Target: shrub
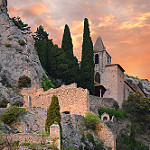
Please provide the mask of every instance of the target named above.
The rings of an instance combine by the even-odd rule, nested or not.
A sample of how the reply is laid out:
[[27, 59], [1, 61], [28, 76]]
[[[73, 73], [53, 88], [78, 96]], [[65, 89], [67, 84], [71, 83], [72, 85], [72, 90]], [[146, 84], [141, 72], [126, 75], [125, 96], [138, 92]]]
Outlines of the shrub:
[[0, 108], [6, 108], [8, 103], [10, 102], [5, 98], [0, 102]]
[[24, 75], [24, 76], [19, 77], [18, 84], [19, 89], [20, 88], [25, 87], [30, 87], [31, 83], [31, 79], [27, 76]]
[[20, 145], [22, 146], [30, 146], [30, 143], [25, 142]]
[[94, 143], [95, 143], [94, 140], [94, 138], [92, 134], [91, 133], [87, 133], [86, 136], [89, 142]]
[[6, 47], [11, 47], [11, 44], [5, 44]]
[[89, 112], [87, 113], [86, 114], [86, 115], [83, 119], [83, 124], [88, 128], [86, 129], [96, 130], [99, 124], [100, 120], [99, 116], [96, 114], [94, 114]]
[[13, 39], [10, 37], [7, 39], [10, 41]]
[[113, 106], [115, 109], [116, 110], [120, 109], [119, 108], [118, 102], [115, 101], [113, 104]]
[[2, 78], [1, 82], [2, 84], [3, 85], [7, 87], [10, 87], [11, 89], [11, 84], [9, 83], [7, 78], [6, 75], [2, 75], [1, 79]]
[[24, 40], [18, 40], [18, 43], [22, 46], [24, 46], [26, 44]]
[[23, 108], [19, 108], [14, 106], [9, 108], [5, 111], [5, 112], [0, 115], [0, 119], [6, 124], [12, 124], [18, 120], [19, 116], [26, 113], [25, 109]]
[[23, 102], [19, 101], [16, 102], [11, 105], [13, 106], [22, 107], [23, 106]]
[[51, 80], [44, 75], [43, 75], [42, 79], [41, 86], [45, 92], [46, 91], [49, 90], [51, 88], [55, 88], [55, 87], [51, 82]]
[[111, 118], [113, 116], [114, 116], [118, 119], [122, 118], [126, 118], [129, 116], [121, 109], [120, 109], [117, 111], [113, 109], [107, 108], [103, 108], [101, 106], [98, 110], [99, 115], [101, 115], [105, 112], [109, 114]]
[[50, 127], [53, 123], [57, 122], [60, 126], [60, 118], [61, 120], [60, 112], [60, 108], [58, 98], [56, 95], [53, 95], [52, 100], [47, 112], [47, 116], [45, 126], [45, 130], [46, 132], [50, 132]]

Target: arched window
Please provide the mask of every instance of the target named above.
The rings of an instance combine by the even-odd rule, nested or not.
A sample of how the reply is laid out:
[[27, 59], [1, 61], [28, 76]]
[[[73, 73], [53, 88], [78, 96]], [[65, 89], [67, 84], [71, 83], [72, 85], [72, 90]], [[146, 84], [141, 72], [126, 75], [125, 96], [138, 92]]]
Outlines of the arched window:
[[95, 81], [98, 83], [100, 83], [100, 74], [97, 72], [95, 76]]
[[97, 53], [95, 56], [95, 64], [99, 64], [99, 55]]

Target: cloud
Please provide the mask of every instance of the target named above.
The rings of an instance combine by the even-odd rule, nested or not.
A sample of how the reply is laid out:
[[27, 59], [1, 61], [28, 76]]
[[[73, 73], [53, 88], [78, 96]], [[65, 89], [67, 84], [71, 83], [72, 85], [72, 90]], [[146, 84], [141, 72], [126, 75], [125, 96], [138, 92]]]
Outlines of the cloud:
[[61, 46], [61, 42], [64, 28], [64, 25], [67, 24], [70, 26], [74, 47], [74, 51], [76, 56], [80, 59], [81, 57], [83, 26], [83, 21], [86, 16], [89, 20], [90, 24], [90, 29], [93, 42], [94, 43], [98, 35], [101, 35], [104, 43], [108, 51], [112, 56], [112, 63], [118, 63], [123, 66], [128, 74], [138, 76], [142, 78], [150, 78], [150, 69], [149, 65], [150, 55], [150, 46], [149, 42], [150, 36], [150, 1], [146, 0], [104, 0], [89, 0], [85, 1], [81, 0], [71, 0], [67, 1], [63, 0], [40, 0], [32, 1], [28, 0], [20, 1], [12, 0], [8, 0], [8, 9], [11, 17], [16, 16], [21, 16], [24, 22], [29, 24], [32, 28], [33, 33], [39, 25], [43, 25], [45, 29], [49, 34], [49, 37], [53, 39], [54, 43], [55, 43]]

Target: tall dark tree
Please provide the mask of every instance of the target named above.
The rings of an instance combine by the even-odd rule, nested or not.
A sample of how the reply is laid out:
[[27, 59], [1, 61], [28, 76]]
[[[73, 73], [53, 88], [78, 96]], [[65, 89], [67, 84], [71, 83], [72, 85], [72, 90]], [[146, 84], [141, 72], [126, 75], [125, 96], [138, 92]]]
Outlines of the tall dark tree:
[[44, 29], [44, 27], [40, 25], [38, 29], [37, 27], [36, 35], [34, 35], [35, 43], [35, 45], [39, 58], [43, 68], [47, 71], [48, 74], [49, 72], [49, 54], [50, 54], [49, 52], [53, 46], [52, 40], [49, 40], [48, 38], [48, 34]]
[[49, 68], [50, 72], [50, 76], [53, 78], [57, 79], [61, 79], [63, 82], [66, 78], [66, 76], [68, 72], [68, 65], [66, 59], [65, 53], [64, 53], [63, 49], [59, 48], [58, 49], [58, 45], [54, 45], [51, 50], [50, 53], [49, 61], [51, 62], [49, 62], [50, 66]]
[[70, 26], [66, 25], [65, 26], [62, 42], [62, 48], [64, 51], [66, 56], [66, 60], [68, 65], [68, 72], [65, 80], [65, 84], [70, 84], [76, 82], [77, 84], [78, 77], [79, 67], [77, 58], [74, 56], [73, 51], [73, 47], [72, 40], [69, 27]]
[[56, 123], [60, 125], [61, 116], [60, 115], [60, 108], [58, 98], [56, 95], [53, 95], [52, 100], [47, 112], [47, 117], [45, 125], [45, 130], [46, 132], [50, 132], [50, 126], [56, 122]]
[[90, 33], [88, 20], [89, 19], [85, 18], [84, 23], [84, 30], [83, 37], [82, 52], [82, 56], [80, 72], [80, 79], [78, 85], [79, 86], [83, 88], [87, 88], [90, 92], [90, 94], [94, 94], [94, 69], [93, 52], [93, 45], [90, 35]]

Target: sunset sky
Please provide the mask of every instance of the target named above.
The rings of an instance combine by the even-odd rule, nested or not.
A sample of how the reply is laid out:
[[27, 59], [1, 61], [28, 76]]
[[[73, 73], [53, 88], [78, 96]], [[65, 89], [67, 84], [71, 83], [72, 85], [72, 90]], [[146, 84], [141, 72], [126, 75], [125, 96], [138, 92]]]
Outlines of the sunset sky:
[[19, 16], [21, 17], [24, 23], [28, 23], [34, 33], [39, 25], [43, 25], [45, 29], [49, 34], [49, 38], [53, 39], [54, 44], [61, 46], [62, 36], [65, 23], [70, 26], [73, 41], [74, 49], [74, 53], [80, 61], [82, 45], [83, 23], [84, 18], [87, 17], [90, 23], [91, 37], [94, 44], [99, 34], [101, 36], [105, 46], [107, 50], [112, 57], [112, 63], [117, 63], [121, 65], [126, 71], [125, 73], [145, 79], [146, 78], [150, 80], [150, 0], [35, 0], [33, 1], [29, 0], [8, 0], [8, 9], [10, 17]]

